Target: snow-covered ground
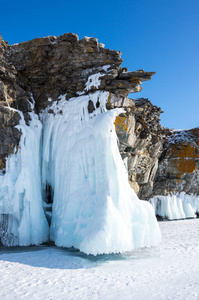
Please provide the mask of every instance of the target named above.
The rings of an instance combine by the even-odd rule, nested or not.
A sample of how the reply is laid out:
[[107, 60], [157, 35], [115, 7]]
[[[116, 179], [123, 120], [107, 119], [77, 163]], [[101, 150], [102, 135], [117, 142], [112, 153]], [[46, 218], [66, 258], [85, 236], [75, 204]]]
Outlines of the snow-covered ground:
[[145, 299], [181, 299], [199, 299], [199, 219], [192, 219], [188, 220], [159, 222], [162, 234], [162, 241], [159, 247], [147, 248], [123, 255], [115, 255], [87, 256], [78, 252], [72, 252], [60, 248], [54, 247], [0, 248], [0, 299], [18, 299], [54, 299], [93, 299], [101, 299], [105, 300], [112, 299], [134, 299], [138, 300]]

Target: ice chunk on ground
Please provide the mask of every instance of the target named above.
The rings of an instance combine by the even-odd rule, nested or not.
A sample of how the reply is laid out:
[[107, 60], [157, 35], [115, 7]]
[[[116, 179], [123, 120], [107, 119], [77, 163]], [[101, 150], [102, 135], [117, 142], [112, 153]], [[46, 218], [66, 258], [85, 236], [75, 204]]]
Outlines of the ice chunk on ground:
[[[50, 233], [51, 239], [59, 246], [69, 247], [73, 246], [88, 254], [112, 253], [130, 251], [136, 248], [156, 245], [160, 239], [160, 231], [151, 204], [138, 199], [128, 182], [128, 175], [118, 149], [117, 140], [114, 123], [115, 117], [124, 110], [118, 109], [106, 111], [106, 104], [108, 93], [99, 91], [91, 94], [74, 98], [67, 102], [64, 97], [58, 103], [54, 102], [51, 108], [55, 114], [48, 114], [46, 110], [41, 117], [44, 129], [43, 136], [43, 161], [42, 172], [43, 188], [50, 184], [54, 194]], [[92, 113], [88, 112], [88, 101], [92, 101], [94, 109]], [[62, 110], [62, 114], [57, 113]]]
[[182, 192], [178, 194], [174, 194], [166, 196], [159, 195], [154, 197], [150, 199], [150, 201], [154, 208], [155, 212], [156, 215], [172, 220], [177, 219], [192, 218], [196, 218], [196, 213], [199, 213], [199, 196], [193, 194], [189, 195], [183, 192]]

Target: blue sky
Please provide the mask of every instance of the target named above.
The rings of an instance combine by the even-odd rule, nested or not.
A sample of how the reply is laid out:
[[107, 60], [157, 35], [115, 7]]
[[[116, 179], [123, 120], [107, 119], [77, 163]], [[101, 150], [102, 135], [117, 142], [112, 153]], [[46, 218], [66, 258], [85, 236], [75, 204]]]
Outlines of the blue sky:
[[10, 44], [50, 35], [60, 35], [66, 32], [74, 32], [81, 38], [85, 36], [95, 37], [108, 48], [122, 51], [123, 65], [132, 71], [139, 69], [157, 72], [151, 81], [143, 83], [143, 92], [130, 95], [134, 98], [146, 97], [150, 99], [154, 105], [160, 106], [164, 112], [161, 116], [161, 125], [172, 128], [187, 129], [199, 126], [199, 0], [152, 0], [94, 1], [65, 1], [61, 0], [53, 1], [14, 1], [1, 1], [0, 31], [4, 39]]

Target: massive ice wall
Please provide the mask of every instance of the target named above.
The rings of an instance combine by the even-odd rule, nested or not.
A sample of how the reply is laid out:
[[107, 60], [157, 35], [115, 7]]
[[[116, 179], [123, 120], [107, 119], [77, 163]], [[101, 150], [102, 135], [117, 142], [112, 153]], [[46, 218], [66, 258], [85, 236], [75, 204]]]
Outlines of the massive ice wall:
[[[128, 183], [128, 175], [118, 149], [114, 123], [115, 117], [124, 109], [114, 109], [106, 112], [106, 104], [108, 97], [108, 92], [95, 92], [95, 93], [74, 98], [67, 102], [64, 97], [58, 103], [51, 106], [50, 115], [47, 111], [42, 114], [42, 120], [44, 128], [43, 145], [43, 163], [42, 170], [43, 188], [50, 185], [53, 192], [52, 218], [50, 232], [51, 239], [59, 246], [69, 247], [73, 246], [88, 254], [114, 253], [128, 251], [141, 247], [156, 245], [160, 239], [160, 231], [151, 205], [144, 201], [140, 201]], [[94, 109], [92, 113], [88, 112], [89, 100], [93, 103]]]
[[[45, 198], [46, 185], [51, 188], [52, 205], [52, 217], [50, 229], [50, 239], [60, 246], [69, 247], [73, 246], [88, 254], [112, 253], [130, 251], [136, 248], [155, 245], [160, 241], [160, 231], [151, 204], [139, 200], [129, 185], [128, 180], [128, 175], [118, 149], [114, 122], [115, 118], [124, 109], [114, 109], [106, 112], [106, 103], [108, 99], [108, 92], [98, 92], [92, 94], [76, 97], [66, 102], [64, 95], [57, 103], [53, 102], [52, 106], [40, 114], [41, 123], [36, 115], [32, 112], [29, 127], [25, 122], [22, 115], [19, 127], [22, 133], [19, 149], [8, 158], [6, 173], [1, 175], [0, 180], [1, 197], [0, 202], [1, 228], [2, 242], [6, 245], [21, 245], [40, 244], [48, 240], [49, 229], [42, 205], [42, 195], [44, 195], [44, 201], [49, 202]], [[88, 106], [91, 101], [94, 108], [93, 112], [89, 113]], [[44, 208], [49, 204], [44, 202]]]

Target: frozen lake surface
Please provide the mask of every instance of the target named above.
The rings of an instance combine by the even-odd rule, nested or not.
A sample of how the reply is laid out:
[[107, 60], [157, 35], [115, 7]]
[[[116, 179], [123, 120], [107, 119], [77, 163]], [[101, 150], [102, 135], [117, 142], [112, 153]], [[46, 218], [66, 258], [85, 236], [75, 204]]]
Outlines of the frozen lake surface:
[[157, 247], [142, 249], [121, 255], [110, 255], [88, 256], [73, 249], [68, 249], [53, 247], [42, 246], [36, 247], [22, 247], [8, 248], [0, 247], [0, 299], [54, 299], [65, 299], [69, 300], [76, 299], [101, 299], [105, 300], [114, 299], [134, 299], [138, 300], [145, 299], [181, 299], [199, 299], [199, 219], [159, 222], [162, 234], [162, 243]]

